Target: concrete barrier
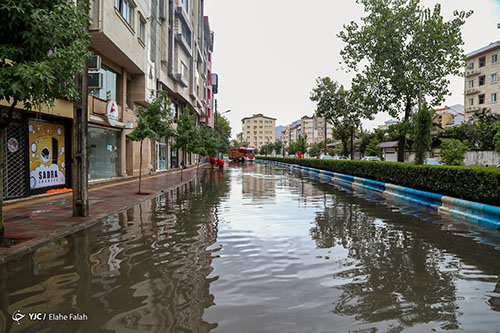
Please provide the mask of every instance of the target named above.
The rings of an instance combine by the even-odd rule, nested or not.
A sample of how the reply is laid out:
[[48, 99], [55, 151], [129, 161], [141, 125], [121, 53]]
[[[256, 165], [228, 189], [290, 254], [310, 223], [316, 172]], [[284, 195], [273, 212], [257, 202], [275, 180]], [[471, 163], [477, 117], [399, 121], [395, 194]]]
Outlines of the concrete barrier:
[[[294, 164], [285, 166], [293, 170], [297, 169], [312, 175], [327, 178], [339, 183], [344, 186], [350, 187], [355, 190], [358, 189], [368, 190], [384, 194], [385, 196], [389, 196], [397, 198], [403, 201], [436, 210], [441, 214], [452, 216], [477, 223], [495, 229], [500, 230], [500, 207], [459, 199], [438, 194], [414, 189], [392, 184], [359, 177], [306, 167]], [[284, 163], [278, 162], [274, 163], [281, 165]]]

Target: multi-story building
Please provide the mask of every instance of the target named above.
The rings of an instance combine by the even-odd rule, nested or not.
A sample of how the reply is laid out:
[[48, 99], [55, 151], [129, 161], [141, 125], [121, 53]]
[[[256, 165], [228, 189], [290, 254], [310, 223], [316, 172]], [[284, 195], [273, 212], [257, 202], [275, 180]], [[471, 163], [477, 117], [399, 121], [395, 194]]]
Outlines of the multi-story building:
[[496, 102], [500, 96], [500, 90], [498, 82], [500, 71], [499, 55], [500, 51], [500, 40], [489, 45], [467, 54], [466, 59], [466, 67], [464, 75], [464, 93], [465, 121], [473, 117], [477, 111], [484, 108], [488, 108], [494, 113], [500, 114], [500, 105]]
[[265, 116], [262, 114], [255, 114], [250, 117], [246, 117], [242, 119], [242, 132], [243, 136], [242, 141], [248, 142], [250, 146], [260, 149], [263, 145], [275, 142], [275, 125], [276, 119], [271, 117]]
[[[147, 106], [151, 101], [156, 90], [166, 90], [172, 103], [170, 107], [176, 118], [182, 110], [196, 114], [198, 124], [204, 122], [212, 126], [213, 95], [217, 92], [217, 77], [212, 74], [211, 69], [213, 46], [213, 35], [204, 12], [204, 0], [93, 0], [90, 9], [91, 22], [89, 27], [92, 38], [90, 50], [94, 53], [88, 64], [88, 126], [89, 180], [138, 175], [140, 166], [140, 144], [126, 138], [136, 125], [137, 120], [134, 111], [140, 106]], [[45, 107], [33, 112], [26, 112], [21, 104], [16, 107], [13, 121], [7, 130], [6, 143], [10, 153], [3, 155], [7, 171], [4, 175], [4, 198], [12, 198], [41, 193], [53, 188], [71, 187], [69, 172], [71, 168], [71, 145], [73, 114], [73, 103], [63, 100], [56, 100], [54, 107]], [[143, 174], [178, 167], [183, 160], [187, 164], [196, 163], [196, 156], [172, 148], [173, 138], [162, 138], [158, 141], [143, 140]], [[6, 101], [0, 101], [0, 107], [7, 107]]]
[[464, 122], [464, 106], [459, 104], [456, 105], [443, 107], [443, 108], [436, 109], [436, 113], [433, 120], [433, 124], [435, 124], [437, 130], [443, 130], [447, 128], [458, 126]]
[[[284, 147], [288, 147], [293, 142], [297, 141], [301, 137], [305, 138], [309, 147], [325, 140], [325, 123], [324, 118], [320, 118], [315, 116], [304, 116], [300, 119], [286, 126], [281, 132], [281, 138]], [[333, 126], [327, 122], [326, 127], [326, 139], [333, 139]]]

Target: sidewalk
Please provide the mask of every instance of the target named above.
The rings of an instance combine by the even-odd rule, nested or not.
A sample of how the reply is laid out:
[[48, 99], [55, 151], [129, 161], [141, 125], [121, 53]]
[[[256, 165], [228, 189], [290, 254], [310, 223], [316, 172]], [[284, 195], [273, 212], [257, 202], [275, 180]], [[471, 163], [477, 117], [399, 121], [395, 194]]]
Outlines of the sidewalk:
[[[150, 195], [137, 195], [138, 185], [138, 177], [116, 180], [111, 182], [96, 184], [89, 188], [89, 217], [72, 217], [72, 193], [55, 194], [41, 197], [36, 197], [4, 203], [3, 210], [6, 238], [14, 238], [27, 239], [8, 248], [0, 246], [0, 265], [32, 252], [37, 248], [49, 242], [89, 227], [97, 223], [104, 218], [129, 208], [143, 201], [148, 200], [158, 195], [161, 191], [177, 187], [192, 180], [196, 174], [196, 165], [184, 170], [182, 182], [179, 169], [142, 177], [141, 191]], [[200, 171], [207, 165], [200, 164]]]

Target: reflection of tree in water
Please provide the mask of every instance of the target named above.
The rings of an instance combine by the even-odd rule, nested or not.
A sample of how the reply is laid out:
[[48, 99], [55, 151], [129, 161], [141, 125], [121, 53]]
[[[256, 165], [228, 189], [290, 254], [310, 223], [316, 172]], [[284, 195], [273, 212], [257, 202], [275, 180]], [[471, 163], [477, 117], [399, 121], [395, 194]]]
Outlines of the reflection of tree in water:
[[[371, 209], [381, 212], [385, 210], [392, 220], [397, 216], [384, 207], [364, 200], [362, 208], [358, 203], [360, 199], [340, 194], [336, 195], [329, 194], [326, 200], [328, 204], [323, 212], [316, 216], [316, 226], [312, 228], [311, 234], [318, 247], [327, 248], [337, 245], [341, 245], [348, 250], [348, 256], [360, 262], [354, 267], [335, 275], [336, 279], [344, 280], [345, 284], [340, 287], [344, 292], [334, 308], [335, 313], [354, 316], [358, 320], [367, 322], [394, 321], [399, 322], [399, 329], [420, 323], [439, 322], [446, 323], [443, 327], [449, 329], [458, 328], [455, 290], [452, 273], [440, 271], [440, 266], [443, 262], [442, 253], [433, 246], [414, 233], [390, 224], [376, 224], [374, 214], [366, 213]], [[331, 188], [323, 188], [328, 192], [332, 192]]]

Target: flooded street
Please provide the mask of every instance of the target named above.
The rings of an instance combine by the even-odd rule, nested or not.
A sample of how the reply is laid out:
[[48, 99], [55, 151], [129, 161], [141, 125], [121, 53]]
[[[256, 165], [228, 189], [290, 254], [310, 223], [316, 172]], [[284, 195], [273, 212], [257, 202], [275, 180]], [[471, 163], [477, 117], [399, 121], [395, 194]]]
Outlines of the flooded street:
[[[224, 171], [200, 170], [200, 177], [188, 185], [160, 196], [109, 218], [104, 222], [39, 249], [34, 254], [0, 267], [0, 332], [127, 332], [140, 331], [163, 332], [274, 332], [419, 331], [461, 330], [479, 332], [497, 332], [500, 324], [500, 232], [439, 215], [431, 211], [370, 193], [354, 193], [318, 179], [273, 166], [256, 163], [230, 164]], [[77, 320], [31, 320], [28, 313], [81, 314], [88, 318]], [[16, 310], [27, 315], [17, 323], [11, 319]]]

